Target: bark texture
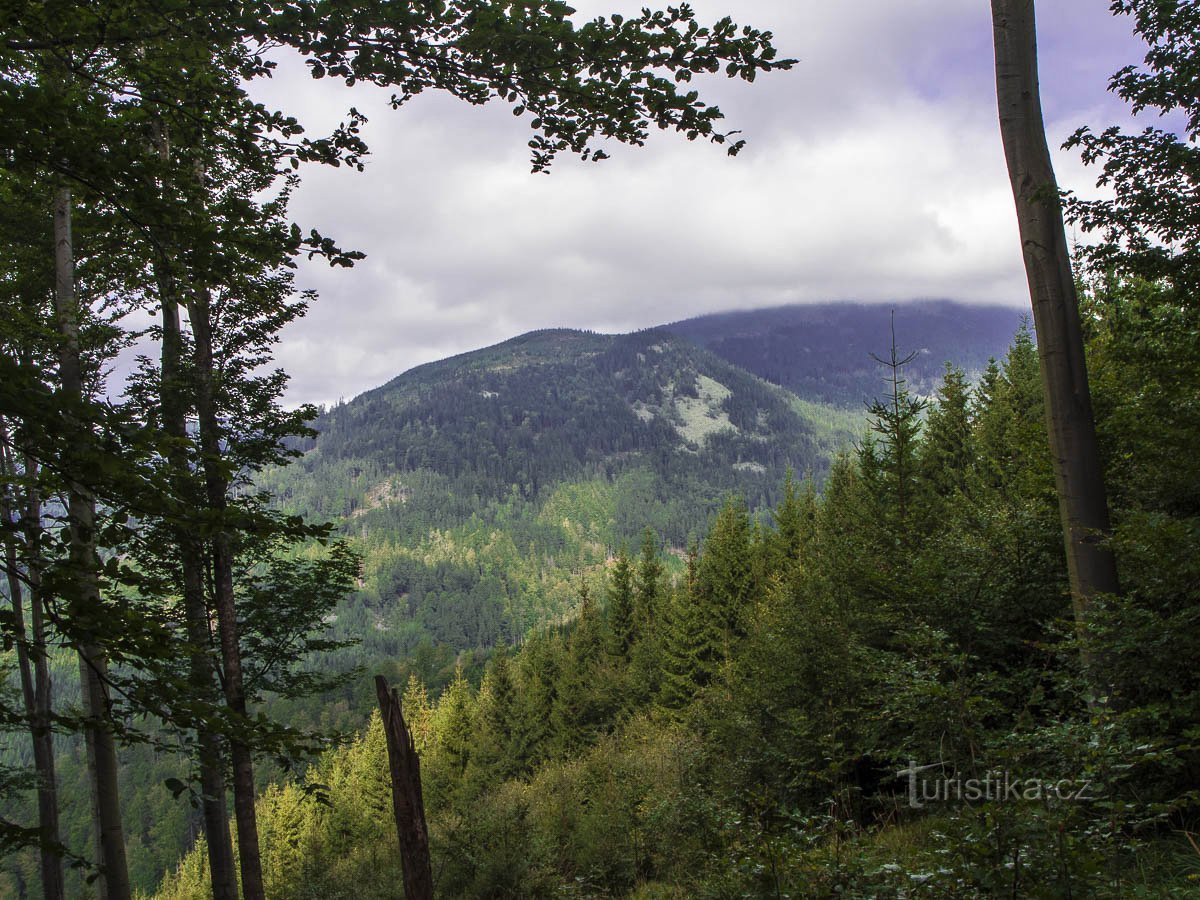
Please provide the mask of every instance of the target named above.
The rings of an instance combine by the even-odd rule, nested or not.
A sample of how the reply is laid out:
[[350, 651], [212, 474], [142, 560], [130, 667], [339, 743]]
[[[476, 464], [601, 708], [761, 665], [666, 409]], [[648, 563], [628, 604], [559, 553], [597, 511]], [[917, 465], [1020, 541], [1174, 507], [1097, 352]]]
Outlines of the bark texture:
[[406, 900], [432, 900], [433, 890], [428, 834], [423, 803], [419, 760], [412, 737], [403, 718], [401, 702], [396, 691], [390, 690], [384, 676], [376, 676], [375, 682], [387, 742], [392, 786], [393, 808], [399, 842]]
[[1099, 594], [1119, 592], [1115, 559], [1106, 541], [1111, 528], [1091, 402], [1075, 283], [1072, 273], [1059, 196], [1046, 137], [1039, 96], [1034, 0], [992, 0], [998, 105], [1000, 128], [1015, 202], [1039, 352], [1048, 431], [1066, 551], [1075, 621], [1081, 630], [1087, 623], [1090, 605]]
[[[100, 900], [129, 900], [130, 888], [118, 791], [118, 761], [113, 733], [106, 720], [110, 717], [106, 656], [91, 632], [90, 618], [100, 615], [99, 564], [95, 543], [95, 501], [88, 489], [76, 480], [69, 480], [67, 505], [70, 558], [75, 580], [75, 595], [69, 599], [83, 634], [77, 639], [88, 763], [92, 784], [92, 800], [100, 875], [98, 882]], [[67, 419], [73, 418], [72, 407], [81, 407], [84, 399], [83, 377], [79, 333], [79, 309], [75, 290], [74, 255], [72, 232], [72, 202], [70, 190], [63, 187], [55, 192], [54, 207], [55, 271], [55, 309], [58, 327], [60, 388]]]
[[[51, 715], [52, 693], [41, 591], [40, 567], [37, 561], [37, 539], [40, 526], [40, 501], [36, 486], [37, 464], [26, 456], [24, 474], [28, 483], [23, 504], [13, 495], [5, 494], [0, 500], [5, 527], [24, 536], [27, 555], [24, 566], [24, 580], [20, 577], [16, 546], [6, 542], [5, 555], [12, 614], [12, 627], [24, 708], [31, 739], [36, 777], [40, 850], [40, 869], [45, 900], [64, 900], [65, 888], [62, 857], [58, 848], [61, 844]], [[6, 424], [0, 419], [0, 465], [7, 476], [16, 474], [15, 455]], [[27, 634], [24, 620], [26, 586], [28, 590], [32, 634]]]

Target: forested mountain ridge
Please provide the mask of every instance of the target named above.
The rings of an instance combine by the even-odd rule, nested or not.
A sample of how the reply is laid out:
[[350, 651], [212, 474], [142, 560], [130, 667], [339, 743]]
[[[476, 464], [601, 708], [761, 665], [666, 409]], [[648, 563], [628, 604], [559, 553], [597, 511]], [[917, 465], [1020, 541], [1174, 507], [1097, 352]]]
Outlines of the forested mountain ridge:
[[[608, 336], [562, 329], [529, 333], [492, 347], [411, 369], [386, 384], [324, 413], [313, 425], [320, 435], [291, 469], [308, 475], [350, 459], [400, 473], [426, 470], [455, 480], [481, 498], [504, 496], [515, 486], [523, 497], [534, 498], [561, 478], [614, 473], [646, 463], [665, 476], [680, 477], [693, 472], [757, 501], [768, 480], [752, 477], [790, 467], [819, 475], [827, 468], [830, 452], [855, 433], [857, 419], [797, 402], [797, 398], [682, 340], [657, 331]], [[327, 515], [350, 515], [369, 503], [369, 487], [345, 509], [322, 509]], [[296, 490], [288, 483], [280, 495], [291, 500]], [[301, 496], [301, 507], [314, 501]]]
[[[730, 495], [742, 496], [751, 512], [776, 505], [788, 469], [821, 483], [836, 453], [861, 437], [864, 415], [798, 396], [663, 328], [619, 335], [550, 328], [411, 369], [350, 401], [324, 411], [312, 424], [318, 436], [299, 445], [303, 456], [259, 480], [288, 512], [331, 520], [365, 555], [366, 569], [359, 591], [342, 605], [335, 627], [338, 636], [360, 639], [360, 663], [410, 656], [425, 643], [424, 658], [440, 658], [440, 672], [426, 668], [421, 673], [437, 685], [450, 675], [448, 652], [522, 641], [529, 628], [573, 614], [579, 573], [597, 573], [621, 544], [634, 544], [647, 526], [680, 555]], [[828, 383], [878, 385], [881, 368], [875, 359], [891, 341], [885, 307], [856, 307], [850, 314], [814, 307], [740, 313], [692, 320], [687, 329], [709, 340], [721, 329], [744, 343], [763, 342], [762, 359], [782, 358], [786, 351], [771, 322], [827, 322], [796, 345], [797, 359], [817, 340], [833, 366]], [[960, 329], [958, 347], [949, 340], [947, 320], [967, 308], [948, 304], [917, 304], [898, 315], [925, 372], [933, 351], [947, 353], [935, 366], [940, 373], [948, 360], [967, 369], [992, 349], [1001, 322], [1014, 326], [999, 341], [1005, 347], [1020, 318], [1010, 309], [975, 310], [970, 314], [990, 324], [976, 337]], [[883, 328], [859, 328], [855, 339], [830, 344], [842, 328], [879, 318]], [[744, 324], [732, 329], [717, 326], [731, 317]], [[914, 329], [932, 322], [928, 337]]]
[[[604, 571], [573, 583], [575, 616], [532, 632], [518, 649], [497, 647], [480, 673], [479, 657], [463, 654], [448, 684], [430, 689], [411, 668], [402, 704], [417, 747], [438, 897], [923, 897], [1194, 897], [1196, 880], [1195, 813], [1197, 674], [1197, 511], [1195, 458], [1180, 449], [1196, 429], [1197, 366], [1175, 366], [1195, 357], [1195, 314], [1146, 287], [1100, 298], [1119, 314], [1096, 319], [1089, 340], [1104, 446], [1113, 466], [1112, 486], [1126, 596], [1107, 598], [1085, 636], [1073, 632], [1036, 348], [1027, 329], [972, 388], [960, 369], [948, 369], [932, 403], [908, 393], [898, 365], [892, 391], [869, 408], [869, 435], [833, 465], [822, 491], [789, 479], [772, 513], [754, 521], [744, 503], [730, 498], [674, 571], [653, 529], [645, 530], [638, 554], [620, 550]], [[396, 898], [401, 877], [388, 801], [390, 784], [383, 728], [377, 713], [357, 741], [325, 755], [302, 779], [274, 786], [258, 800], [272, 897]], [[193, 852], [161, 884], [156, 900], [203, 900], [209, 889], [201, 852]], [[1127, 314], [1154, 316], [1161, 326], [1156, 342], [1124, 327]], [[1158, 380], [1159, 371], [1186, 372], [1182, 379]], [[1097, 705], [1096, 684], [1110, 693]]]
[[[579, 614], [581, 580], [600, 590], [622, 544], [635, 546], [648, 526], [657, 534], [665, 568], [681, 577], [684, 547], [704, 534], [729, 494], [742, 495], [750, 510], [764, 511], [779, 502], [787, 470], [823, 480], [837, 452], [861, 436], [866, 417], [797, 397], [662, 329], [615, 336], [560, 329], [529, 333], [499, 344], [411, 369], [353, 400], [324, 411], [313, 423], [318, 436], [294, 444], [303, 454], [285, 467], [266, 469], [257, 480], [285, 511], [327, 520], [363, 554], [362, 578], [326, 621], [330, 637], [356, 643], [326, 654], [315, 667], [330, 674], [360, 667], [402, 680], [413, 672], [436, 693], [452, 682], [457, 665], [477, 680], [497, 644], [519, 645], [540, 625], [573, 621]], [[185, 848], [194, 822], [161, 784], [185, 774], [175, 761], [141, 751], [129, 754], [122, 778], [128, 817], [182, 823], [130, 842], [130, 862], [135, 883], [149, 889]], [[298, 727], [359, 729], [373, 702], [368, 679], [358, 679], [314, 700], [270, 699], [272, 714]], [[72, 838], [82, 840], [87, 818], [81, 805], [68, 803], [63, 816]], [[83, 764], [64, 758], [60, 779], [82, 787]]]
[[905, 371], [909, 389], [925, 397], [933, 396], [940, 382], [945, 361], [951, 360], [973, 378], [983, 372], [990, 358], [1002, 358], [1014, 332], [1029, 311], [1003, 305], [979, 305], [943, 300], [925, 300], [900, 303], [826, 303], [804, 304], [704, 315], [663, 326], [664, 330], [685, 337], [722, 358], [766, 380], [782, 386], [808, 400], [858, 410], [881, 391], [880, 369], [871, 357], [889, 344], [893, 321], [899, 346], [915, 355]]
[[599, 570], [620, 544], [635, 542], [648, 524], [678, 551], [701, 531], [729, 493], [740, 494], [755, 510], [775, 503], [788, 469], [822, 478], [836, 452], [856, 437], [861, 417], [803, 401], [678, 338], [653, 330], [623, 336], [550, 329], [410, 370], [378, 388], [326, 411], [313, 424], [318, 433], [292, 465], [265, 473], [261, 482], [287, 511], [330, 519], [366, 556], [361, 589], [343, 604], [334, 627], [338, 636], [362, 639], [354, 658], [363, 663], [412, 655], [421, 645], [453, 651], [520, 642], [531, 627], [572, 614], [578, 575]]

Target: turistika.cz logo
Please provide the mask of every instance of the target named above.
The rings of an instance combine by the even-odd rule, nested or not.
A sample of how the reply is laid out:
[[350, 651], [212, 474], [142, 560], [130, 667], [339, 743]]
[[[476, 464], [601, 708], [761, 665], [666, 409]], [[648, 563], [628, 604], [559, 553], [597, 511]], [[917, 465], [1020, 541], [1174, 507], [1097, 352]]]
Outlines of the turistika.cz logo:
[[971, 802], [1007, 802], [1055, 800], [1069, 802], [1087, 802], [1097, 798], [1098, 792], [1091, 781], [1084, 779], [1061, 779], [1053, 780], [1015, 777], [1007, 771], [989, 771], [981, 777], [965, 778], [957, 774], [934, 776], [926, 775], [934, 769], [944, 771], [945, 765], [941, 763], [919, 766], [911, 759], [908, 767], [897, 772], [897, 777], [907, 777], [910, 808], [922, 808], [928, 803]]

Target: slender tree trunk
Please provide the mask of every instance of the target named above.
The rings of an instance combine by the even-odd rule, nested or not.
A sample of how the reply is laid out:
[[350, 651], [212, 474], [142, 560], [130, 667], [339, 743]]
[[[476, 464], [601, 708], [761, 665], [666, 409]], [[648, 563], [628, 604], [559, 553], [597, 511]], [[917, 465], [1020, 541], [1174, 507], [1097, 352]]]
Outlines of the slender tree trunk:
[[[167, 456], [176, 500], [191, 505], [192, 474], [188, 460], [187, 387], [183, 370], [184, 344], [180, 323], [179, 287], [168, 258], [161, 258], [154, 264], [162, 312], [162, 331], [160, 404], [163, 429], [173, 441]], [[197, 724], [197, 758], [201, 784], [203, 816], [213, 900], [238, 900], [237, 882], [227, 810], [223, 755], [220, 737], [202, 722]], [[174, 542], [178, 549], [183, 585], [184, 612], [190, 650], [189, 673], [192, 688], [205, 704], [217, 700], [216, 673], [210, 652], [212, 637], [204, 586], [204, 556], [202, 544], [185, 525], [175, 528]], [[171, 154], [169, 137], [158, 114], [154, 113], [155, 148], [161, 161], [168, 164]]]
[[[164, 429], [174, 442], [167, 456], [178, 499], [186, 501], [191, 476], [187, 451], [186, 405], [182, 370], [183, 345], [175, 282], [162, 264], [159, 273], [163, 336], [162, 341], [161, 406]], [[198, 759], [201, 784], [203, 817], [214, 900], [237, 900], [237, 881], [227, 809], [222, 747], [219, 736], [201, 722], [197, 727]], [[179, 552], [182, 572], [184, 609], [190, 650], [189, 674], [193, 689], [204, 702], [211, 703], [216, 699], [215, 670], [208, 650], [212, 642], [207, 603], [205, 598], [203, 549], [199, 541], [184, 527], [176, 529], [175, 542]]]
[[[15, 533], [22, 532], [26, 543], [25, 582], [28, 586], [32, 635], [27, 635], [24, 617], [24, 595], [15, 543], [8, 542], [5, 549], [15, 642], [22, 693], [31, 739], [37, 784], [38, 816], [40, 839], [40, 865], [44, 897], [48, 900], [63, 900], [65, 891], [62, 856], [58, 848], [61, 844], [51, 714], [52, 699], [36, 544], [40, 522], [40, 503], [36, 487], [37, 467], [27, 456], [24, 473], [27, 482], [23, 515], [18, 513], [19, 505], [15, 495], [2, 497], [3, 521]], [[10, 476], [16, 473], [15, 459], [6, 424], [0, 421], [0, 467]]]
[[[50, 672], [44, 602], [41, 587], [41, 572], [40, 555], [36, 545], [41, 528], [41, 505], [35, 484], [28, 493], [25, 518], [26, 543], [30, 548], [30, 603], [34, 658], [34, 704], [33, 731], [35, 766], [40, 775], [38, 791], [39, 821], [46, 839], [56, 845], [60, 843], [59, 811], [52, 726], [53, 687]], [[65, 892], [61, 854], [43, 850], [42, 875], [46, 900], [63, 897]], [[36, 464], [27, 456], [26, 473], [36, 473]]]
[[387, 742], [392, 786], [393, 809], [400, 850], [406, 900], [432, 900], [433, 890], [428, 834], [423, 802], [419, 760], [411, 734], [403, 718], [401, 702], [396, 691], [390, 690], [384, 676], [376, 676], [375, 683]]
[[[118, 790], [118, 763], [113, 732], [105, 721], [111, 713], [107, 682], [107, 657], [91, 635], [88, 618], [97, 615], [100, 604], [98, 562], [95, 544], [95, 502], [89, 491], [77, 481], [69, 481], [67, 510], [71, 565], [76, 581], [76, 595], [71, 601], [82, 615], [85, 628], [77, 640], [88, 760], [93, 790], [93, 808], [100, 873], [98, 881], [100, 900], [128, 900], [130, 891]], [[72, 235], [72, 202], [69, 188], [57, 189], [54, 202], [55, 270], [55, 304], [59, 335], [59, 360], [61, 391], [68, 418], [76, 416], [74, 408], [82, 405], [84, 396], [79, 335], [79, 314], [74, 282], [74, 255]]]
[[[1098, 595], [1120, 591], [1115, 560], [1106, 540], [1110, 533], [1109, 515], [1093, 416], [1075, 284], [1071, 269], [1059, 196], [1043, 122], [1039, 95], [1034, 0], [992, 0], [997, 88], [1000, 128], [1015, 202], [1039, 352], [1048, 430], [1066, 550], [1075, 622], [1080, 631], [1086, 627], [1091, 603]], [[1092, 662], [1085, 652], [1085, 667]]]
[[[226, 509], [229, 483], [223, 467], [219, 419], [217, 411], [210, 301], [206, 290], [198, 289], [192, 292], [188, 310], [194, 341], [195, 381], [201, 450], [209, 508], [220, 516]], [[213, 582], [219, 629], [227, 706], [238, 716], [245, 716], [247, 707], [240, 653], [239, 635], [233, 580], [233, 550], [229, 533], [219, 524], [212, 538]], [[243, 894], [247, 900], [264, 900], [264, 891], [256, 821], [253, 756], [249, 746], [235, 735], [230, 740], [233, 775], [234, 800]]]

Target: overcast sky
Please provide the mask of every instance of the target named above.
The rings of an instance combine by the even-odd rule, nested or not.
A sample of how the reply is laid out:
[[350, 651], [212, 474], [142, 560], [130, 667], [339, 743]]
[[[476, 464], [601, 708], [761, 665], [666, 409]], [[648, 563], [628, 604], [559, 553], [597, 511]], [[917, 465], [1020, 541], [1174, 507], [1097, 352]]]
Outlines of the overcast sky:
[[[369, 116], [365, 137], [373, 151], [364, 173], [308, 167], [292, 208], [296, 220], [368, 255], [351, 271], [305, 263], [298, 282], [321, 293], [307, 317], [287, 330], [277, 358], [293, 378], [289, 401], [326, 403], [354, 396], [417, 364], [497, 342], [532, 329], [562, 326], [622, 332], [714, 311], [812, 301], [943, 297], [973, 302], [1027, 303], [1012, 204], [996, 122], [989, 13], [987, 0], [695, 0], [701, 21], [732, 14], [737, 22], [774, 30], [780, 54], [801, 60], [793, 70], [769, 75], [750, 85], [713, 78], [697, 85], [725, 111], [727, 127], [742, 129], [748, 146], [734, 159], [720, 148], [656, 130], [645, 148], [619, 147], [601, 164], [561, 158], [549, 176], [529, 174], [527, 120], [514, 118], [503, 104], [475, 108], [431, 92], [394, 113], [386, 106], [387, 92], [309, 79], [303, 67], [283, 61], [277, 78], [253, 87], [257, 95], [299, 116], [314, 135], [336, 123], [352, 103]], [[1123, 106], [1105, 90], [1110, 73], [1142, 56], [1125, 20], [1109, 16], [1107, 0], [1042, 0], [1039, 19], [1043, 101], [1052, 144], [1056, 146], [1079, 124], [1101, 127], [1125, 119]], [[1095, 176], [1062, 151], [1055, 161], [1062, 186], [1090, 194]], [[643, 4], [579, 0], [579, 18], [635, 10]]]

